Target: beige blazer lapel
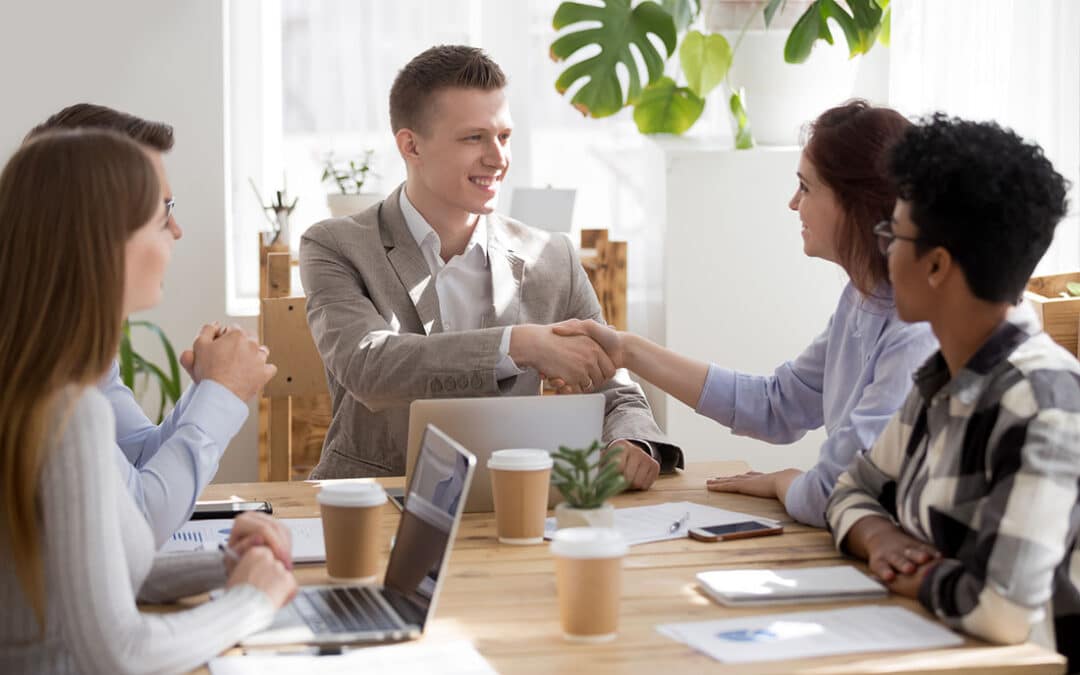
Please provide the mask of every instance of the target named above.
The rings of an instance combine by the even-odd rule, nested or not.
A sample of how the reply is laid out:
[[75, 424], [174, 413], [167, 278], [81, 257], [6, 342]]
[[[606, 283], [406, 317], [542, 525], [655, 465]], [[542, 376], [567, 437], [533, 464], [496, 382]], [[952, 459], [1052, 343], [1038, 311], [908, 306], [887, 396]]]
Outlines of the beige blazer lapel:
[[482, 327], [513, 325], [519, 324], [521, 304], [521, 291], [525, 262], [514, 250], [500, 217], [493, 214], [488, 217], [488, 254], [492, 285], [492, 305], [485, 314], [482, 323]]
[[442, 332], [441, 314], [435, 286], [429, 267], [409, 230], [400, 207], [399, 198], [404, 186], [400, 186], [383, 201], [379, 216], [381, 238], [386, 251], [387, 258], [413, 303], [426, 334], [438, 333]]

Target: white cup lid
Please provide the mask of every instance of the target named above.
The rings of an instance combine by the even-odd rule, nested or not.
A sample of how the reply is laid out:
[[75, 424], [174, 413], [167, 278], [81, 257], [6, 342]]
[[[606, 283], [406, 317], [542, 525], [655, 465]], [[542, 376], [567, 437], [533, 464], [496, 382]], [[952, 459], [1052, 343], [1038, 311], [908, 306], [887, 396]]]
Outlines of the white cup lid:
[[512, 471], [529, 471], [547, 469], [553, 467], [553, 461], [550, 455], [546, 450], [538, 449], [506, 449], [493, 452], [489, 458], [487, 464], [488, 469]]
[[628, 551], [628, 546], [620, 533], [612, 528], [577, 527], [557, 530], [553, 536], [550, 549], [552, 554], [560, 557], [585, 559], [618, 557], [626, 555]]
[[345, 482], [343, 483], [325, 483], [317, 495], [317, 501], [321, 504], [344, 507], [365, 507], [378, 506], [386, 502], [386, 493], [380, 484], [371, 482], [367, 483]]

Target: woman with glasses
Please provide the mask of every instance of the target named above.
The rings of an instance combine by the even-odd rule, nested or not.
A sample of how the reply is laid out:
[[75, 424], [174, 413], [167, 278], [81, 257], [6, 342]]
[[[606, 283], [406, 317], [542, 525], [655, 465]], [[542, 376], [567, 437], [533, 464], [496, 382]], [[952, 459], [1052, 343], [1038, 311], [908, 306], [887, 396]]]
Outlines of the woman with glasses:
[[[150, 159], [134, 141], [112, 132], [84, 130], [45, 133], [18, 149], [0, 174], [0, 288], [6, 301], [0, 331], [0, 672], [70, 673], [184, 672], [198, 666], [249, 634], [269, 626], [275, 613], [296, 591], [296, 579], [266, 547], [249, 542], [234, 560], [217, 551], [157, 557], [151, 528], [123, 482], [114, 456], [115, 420], [109, 403], [97, 387], [117, 352], [124, 316], [157, 305], [174, 241], [162, 189]], [[222, 597], [193, 609], [167, 614], [140, 613], [135, 601], [165, 602], [224, 586]]]
[[[572, 321], [557, 328], [559, 334], [587, 334], [603, 346], [617, 367], [625, 367], [736, 433], [776, 444], [793, 443], [810, 430], [825, 426], [827, 436], [814, 466], [805, 472], [796, 469], [709, 479], [707, 489], [778, 498], [795, 520], [823, 528], [826, 503], [838, 477], [859, 450], [870, 446], [903, 401], [911, 385], [911, 374], [937, 346], [926, 324], [908, 325], [898, 319], [880, 241], [891, 234], [874, 226], [891, 216], [897, 196], [885, 173], [884, 162], [888, 150], [911, 124], [897, 112], [856, 100], [827, 111], [809, 125], [809, 135], [797, 168], [798, 187], [788, 206], [800, 216], [804, 254], [839, 265], [850, 277], [824, 330], [802, 353], [766, 376], [744, 373], [686, 357], [632, 334], [614, 331], [594, 322]], [[554, 381], [560, 392], [572, 392], [563, 382]]]

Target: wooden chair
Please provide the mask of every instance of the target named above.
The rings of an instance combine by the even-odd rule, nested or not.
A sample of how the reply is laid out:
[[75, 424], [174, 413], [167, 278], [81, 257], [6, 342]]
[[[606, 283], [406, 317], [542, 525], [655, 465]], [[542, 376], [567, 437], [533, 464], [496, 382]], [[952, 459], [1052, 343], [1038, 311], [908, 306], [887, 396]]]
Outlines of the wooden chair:
[[288, 480], [305, 478], [318, 459], [332, 410], [326, 384], [323, 365], [306, 322], [306, 297], [290, 295], [290, 275], [293, 264], [288, 252], [267, 250], [264, 256], [263, 297], [260, 303], [259, 337], [270, 350], [269, 362], [278, 367], [278, 372], [265, 388], [260, 406], [259, 480]]
[[[295, 265], [286, 248], [265, 247], [260, 240], [261, 288], [260, 340], [269, 348], [269, 361], [278, 367], [278, 372], [265, 388], [260, 406], [259, 480], [283, 480], [304, 479], [317, 460], [332, 414], [323, 365], [306, 323], [306, 298], [291, 295], [291, 267]], [[626, 243], [609, 241], [607, 230], [583, 230], [581, 234], [581, 262], [595, 290], [608, 323], [620, 330], [626, 330], [627, 302]]]

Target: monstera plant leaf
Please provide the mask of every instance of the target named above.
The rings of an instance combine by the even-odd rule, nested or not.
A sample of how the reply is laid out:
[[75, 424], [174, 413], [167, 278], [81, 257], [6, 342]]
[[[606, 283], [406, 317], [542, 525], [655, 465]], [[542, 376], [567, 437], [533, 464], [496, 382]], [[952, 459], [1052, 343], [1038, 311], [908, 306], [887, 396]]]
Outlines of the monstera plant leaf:
[[[671, 15], [655, 2], [647, 1], [631, 8], [631, 0], [603, 0], [603, 6], [566, 2], [559, 5], [553, 18], [553, 25], [556, 30], [582, 22], [589, 22], [589, 27], [562, 35], [551, 44], [550, 53], [553, 60], [562, 61], [584, 48], [593, 45], [600, 47], [600, 52], [568, 67], [556, 80], [556, 88], [562, 95], [576, 82], [582, 79], [588, 80], [573, 96], [570, 103], [584, 114], [594, 117], [605, 117], [616, 113], [626, 105], [635, 103], [642, 92], [642, 74], [631, 50], [631, 45], [635, 46], [645, 65], [645, 83], [652, 83], [662, 76], [665, 59], [674, 52], [677, 40], [675, 25]], [[616, 66], [623, 63], [629, 76], [625, 94], [619, 81]], [[667, 51], [663, 56], [648, 38], [649, 33], [658, 37]]]
[[679, 49], [680, 63], [689, 88], [698, 96], [703, 98], [724, 79], [732, 63], [732, 51], [727, 40], [720, 34], [705, 35], [697, 31], [690, 31], [684, 36]]
[[663, 77], [646, 87], [634, 109], [634, 120], [641, 133], [662, 133], [681, 134], [688, 130], [700, 116], [706, 103], [688, 87], [678, 87], [672, 78]]
[[850, 57], [865, 53], [872, 47], [883, 26], [883, 3], [878, 0], [845, 0], [851, 10], [850, 14], [834, 0], [815, 0], [794, 25], [785, 44], [784, 57], [787, 63], [803, 63], [809, 56], [815, 42], [820, 39], [831, 45], [835, 42], [828, 24], [829, 18], [837, 22], [844, 34], [848, 45]]

